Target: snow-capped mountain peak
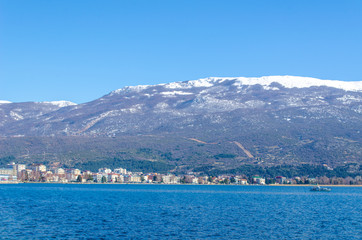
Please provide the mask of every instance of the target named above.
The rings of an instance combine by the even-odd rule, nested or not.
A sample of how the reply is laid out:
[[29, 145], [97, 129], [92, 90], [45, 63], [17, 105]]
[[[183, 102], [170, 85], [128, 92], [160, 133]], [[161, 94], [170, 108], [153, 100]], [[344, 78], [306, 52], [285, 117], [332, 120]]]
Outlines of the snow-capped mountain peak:
[[5, 104], [12, 103], [12, 102], [4, 100], [0, 100], [0, 104]]
[[341, 89], [348, 91], [362, 91], [362, 81], [349, 81], [327, 80], [323, 80], [315, 78], [308, 77], [292, 76], [264, 76], [260, 77], [212, 77], [196, 80], [184, 82], [177, 82], [168, 84], [164, 87], [171, 88], [180, 88], [203, 87], [210, 87], [217, 83], [221, 83], [225, 81], [235, 81], [234, 85], [238, 86], [247, 85], [261, 85], [267, 87], [274, 83], [278, 83], [287, 88], [308, 88], [314, 86], [318, 87], [323, 86], [331, 87]]
[[273, 83], [278, 83], [286, 88], [304, 88], [325, 86], [335, 88], [342, 89], [346, 91], [353, 91], [358, 92], [362, 91], [362, 81], [349, 81], [327, 80], [323, 80], [315, 78], [308, 77], [292, 76], [264, 76], [262, 77], [211, 77], [194, 80], [187, 81], [166, 83], [155, 85], [149, 85], [127, 86], [123, 88], [115, 90], [110, 93], [111, 96], [116, 94], [133, 92], [137, 93], [143, 91], [152, 87], [161, 86], [167, 89], [174, 89], [172, 90], [180, 89], [203, 88], [207, 88], [212, 87], [225, 81], [234, 81], [233, 85], [239, 87], [247, 85], [259, 85], [263, 86], [265, 90], [272, 89], [268, 87]]
[[314, 86], [324, 86], [336, 88], [341, 89], [348, 91], [362, 91], [362, 81], [354, 81], [346, 82], [348, 81], [327, 80], [323, 80], [315, 78], [308, 77], [290, 76], [264, 76], [259, 78], [243, 78], [245, 77], [236, 78], [238, 85], [254, 85], [259, 84], [263, 86], [268, 86], [272, 83], [275, 82], [280, 84], [286, 88], [308, 88]]

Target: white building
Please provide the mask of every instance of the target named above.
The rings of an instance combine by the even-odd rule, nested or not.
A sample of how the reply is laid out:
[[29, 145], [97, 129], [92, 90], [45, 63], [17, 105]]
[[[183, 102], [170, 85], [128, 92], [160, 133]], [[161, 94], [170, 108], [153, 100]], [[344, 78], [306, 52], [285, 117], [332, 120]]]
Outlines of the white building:
[[112, 173], [112, 170], [108, 168], [100, 168], [98, 171], [98, 172], [108, 174]]
[[0, 168], [0, 174], [3, 175], [14, 175], [14, 171], [13, 168]]
[[42, 164], [33, 164], [29, 166], [30, 169], [36, 172], [46, 172], [46, 166]]
[[24, 164], [15, 164], [14, 166], [16, 173], [20, 173], [21, 171], [26, 169], [26, 165]]
[[77, 176], [81, 174], [81, 171], [78, 169], [72, 169], [71, 172], [72, 174]]
[[97, 174], [93, 175], [93, 177], [97, 183], [101, 183], [102, 181], [102, 179], [103, 175], [99, 173], [95, 173]]
[[241, 179], [237, 182], [242, 185], [247, 185], [248, 183], [247, 179]]
[[127, 170], [122, 168], [118, 168], [113, 170], [115, 171], [113, 172], [120, 174], [127, 174]]
[[110, 173], [109, 175], [108, 173], [108, 179], [107, 177], [108, 182], [112, 182], [113, 183], [118, 182], [119, 174], [114, 173]]
[[56, 169], [55, 170], [55, 174], [61, 175], [65, 174], [65, 170], [62, 168], [58, 168]]

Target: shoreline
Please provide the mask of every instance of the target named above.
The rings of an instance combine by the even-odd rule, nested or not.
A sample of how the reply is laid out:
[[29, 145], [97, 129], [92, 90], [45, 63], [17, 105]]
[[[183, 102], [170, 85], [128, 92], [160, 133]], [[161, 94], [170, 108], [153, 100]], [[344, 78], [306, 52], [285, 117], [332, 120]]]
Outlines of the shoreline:
[[[98, 183], [94, 182], [90, 183], [68, 182], [0, 182], [0, 186], [2, 184], [68, 184], [89, 185], [172, 185], [179, 186], [177, 185], [184, 186], [260, 186], [281, 187], [312, 187], [317, 185], [303, 184], [264, 184], [266, 185], [250, 184], [243, 185], [237, 184], [184, 184], [186, 183], [180, 184], [174, 184], [152, 183]], [[327, 184], [325, 185], [319, 184], [319, 186], [326, 187], [362, 187], [362, 185], [335, 185]]]

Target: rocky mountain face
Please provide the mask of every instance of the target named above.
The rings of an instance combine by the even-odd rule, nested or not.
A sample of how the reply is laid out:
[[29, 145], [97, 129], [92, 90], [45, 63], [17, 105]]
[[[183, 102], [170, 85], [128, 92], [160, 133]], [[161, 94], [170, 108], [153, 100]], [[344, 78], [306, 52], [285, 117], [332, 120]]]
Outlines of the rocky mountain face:
[[[34, 145], [37, 139], [52, 138], [48, 142], [63, 139], [58, 147], [65, 149], [55, 151], [56, 146], [46, 148], [52, 161], [59, 159], [61, 154], [69, 155], [69, 142], [76, 142], [82, 145], [81, 150], [71, 150], [77, 153], [79, 157], [68, 157], [76, 161], [82, 161], [83, 155], [78, 153], [94, 150], [94, 144], [83, 144], [85, 139], [112, 143], [95, 153], [99, 157], [105, 156], [110, 157], [119, 156], [119, 152], [126, 152], [127, 158], [162, 161], [175, 165], [211, 166], [223, 168], [234, 167], [244, 163], [265, 164], [282, 164], [321, 163], [336, 165], [348, 162], [361, 162], [362, 156], [361, 136], [362, 126], [362, 82], [351, 82], [331, 81], [309, 78], [285, 76], [272, 76], [259, 78], [208, 78], [198, 80], [146, 86], [127, 87], [119, 89], [91, 102], [76, 105], [69, 102], [27, 103], [0, 103], [0, 142], [3, 146], [10, 142], [22, 149], [25, 142], [31, 138]], [[41, 153], [42, 146], [37, 146], [37, 152], [31, 147], [27, 147], [27, 154], [19, 150], [18, 157], [29, 156], [29, 151], [34, 151], [34, 156]], [[151, 149], [152, 154], [139, 153], [139, 149]], [[0, 146], [0, 156], [10, 154]], [[165, 153], [169, 154], [167, 159], [161, 156]], [[134, 146], [129, 146], [129, 142], [134, 142]]]
[[8, 101], [0, 101], [0, 127], [1, 131], [0, 136], [6, 136], [6, 132], [4, 131], [7, 127], [14, 126], [16, 127], [17, 123], [24, 121], [28, 121], [32, 119], [36, 119], [48, 113], [53, 112], [63, 107], [74, 105], [77, 104], [65, 101], [43, 102], [32, 102], [16, 103], [12, 103]]

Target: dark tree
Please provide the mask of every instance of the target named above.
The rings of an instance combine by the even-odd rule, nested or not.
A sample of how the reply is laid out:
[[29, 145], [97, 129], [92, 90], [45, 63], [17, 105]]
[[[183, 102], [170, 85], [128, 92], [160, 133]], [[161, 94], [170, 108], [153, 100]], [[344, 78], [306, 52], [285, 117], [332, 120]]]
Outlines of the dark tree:
[[80, 175], [79, 174], [76, 181], [78, 182], [82, 182], [82, 176]]

